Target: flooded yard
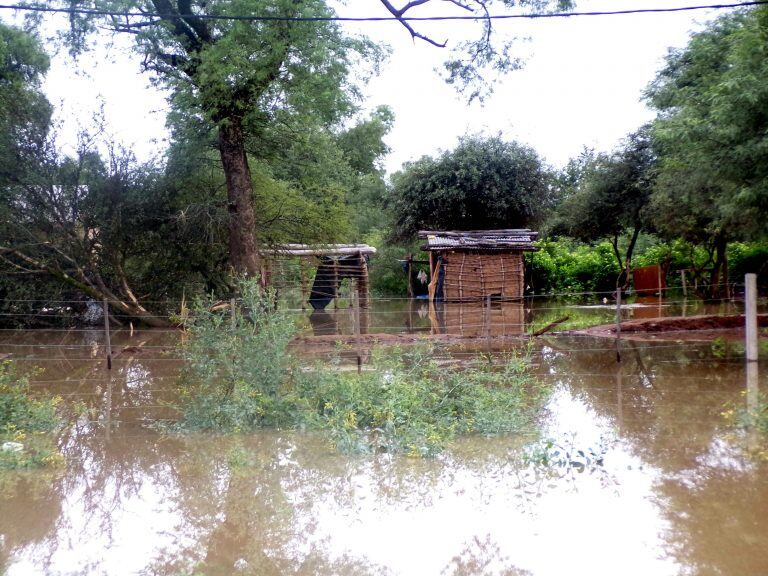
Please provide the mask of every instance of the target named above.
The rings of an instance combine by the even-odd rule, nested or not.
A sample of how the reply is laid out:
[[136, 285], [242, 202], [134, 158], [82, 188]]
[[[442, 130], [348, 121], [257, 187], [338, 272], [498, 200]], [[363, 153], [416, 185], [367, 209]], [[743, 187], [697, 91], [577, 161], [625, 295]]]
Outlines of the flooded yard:
[[[752, 403], [767, 384], [761, 371], [748, 372], [736, 346], [701, 342], [624, 342], [619, 363], [613, 341], [581, 336], [550, 336], [537, 340], [531, 352], [534, 372], [553, 387], [538, 433], [523, 437], [463, 438], [436, 459], [415, 459], [404, 456], [350, 456], [337, 453], [322, 438], [308, 433], [268, 431], [242, 436], [166, 435], [151, 426], [175, 415], [166, 404], [174, 398], [179, 362], [174, 347], [180, 335], [171, 331], [119, 331], [111, 334], [116, 356], [111, 374], [105, 368], [102, 331], [88, 329], [67, 331], [5, 331], [0, 334], [0, 352], [30, 367], [42, 367], [32, 386], [63, 396], [68, 405], [84, 404], [84, 413], [60, 441], [67, 466], [58, 470], [0, 475], [0, 572], [10, 576], [33, 574], [259, 574], [352, 574], [671, 575], [762, 574], [768, 571], [768, 462], [758, 454], [766, 439], [730, 427], [722, 413]], [[443, 322], [415, 303], [380, 307], [370, 314], [370, 332], [473, 330], [472, 313], [444, 309]], [[515, 310], [496, 309], [497, 318], [518, 318], [522, 329], [568, 314], [597, 323], [613, 320], [612, 307], [558, 309], [544, 304]], [[456, 347], [439, 352], [455, 358], [470, 358], [475, 352]], [[328, 314], [342, 333], [348, 320], [342, 310]], [[671, 315], [679, 314], [679, 305], [656, 304]], [[511, 328], [494, 326], [491, 338]], [[305, 330], [318, 329], [304, 314]], [[633, 318], [644, 307], [625, 310]]]

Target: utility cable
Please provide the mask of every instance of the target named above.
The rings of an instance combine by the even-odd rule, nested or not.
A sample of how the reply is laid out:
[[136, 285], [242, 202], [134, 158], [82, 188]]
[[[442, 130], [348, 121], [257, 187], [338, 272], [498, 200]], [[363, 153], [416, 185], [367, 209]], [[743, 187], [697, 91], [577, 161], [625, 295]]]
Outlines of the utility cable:
[[79, 8], [62, 8], [28, 5], [0, 5], [1, 10], [16, 10], [28, 12], [91, 16], [100, 16], [130, 18], [154, 18], [158, 21], [174, 18], [221, 21], [282, 22], [428, 22], [451, 21], [492, 21], [522, 19], [543, 19], [669, 13], [708, 10], [719, 10], [768, 5], [768, 0], [756, 0], [734, 3], [683, 6], [660, 8], [645, 8], [605, 11], [584, 11], [520, 14], [485, 14], [430, 16], [387, 16], [365, 17], [339, 16], [284, 16], [262, 15], [176, 14], [167, 16], [154, 12], [141, 12], [106, 10]]

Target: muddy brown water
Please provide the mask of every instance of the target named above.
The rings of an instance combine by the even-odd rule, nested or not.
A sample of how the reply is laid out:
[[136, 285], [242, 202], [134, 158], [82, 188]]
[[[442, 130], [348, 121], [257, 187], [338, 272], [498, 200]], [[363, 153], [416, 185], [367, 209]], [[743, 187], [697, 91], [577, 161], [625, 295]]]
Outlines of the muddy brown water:
[[737, 349], [696, 342], [623, 342], [619, 364], [612, 344], [603, 339], [552, 336], [540, 340], [532, 354], [536, 373], [554, 387], [538, 436], [462, 439], [436, 460], [336, 454], [322, 438], [305, 433], [270, 431], [238, 437], [204, 435], [166, 436], [147, 425], [174, 415], [164, 403], [173, 400], [179, 365], [174, 347], [178, 334], [158, 331], [116, 332], [112, 338], [117, 354], [111, 376], [104, 367], [100, 330], [4, 332], [0, 333], [0, 352], [46, 370], [35, 377], [34, 389], [61, 394], [67, 402], [83, 402], [89, 409], [59, 441], [68, 465], [59, 471], [0, 475], [0, 573], [11, 575], [44, 574], [259, 574], [416, 574], [752, 575], [768, 573], [768, 464], [749, 452], [765, 446], [766, 439], [729, 428], [721, 413], [728, 407], [746, 406], [766, 384], [763, 367], [749, 376]]

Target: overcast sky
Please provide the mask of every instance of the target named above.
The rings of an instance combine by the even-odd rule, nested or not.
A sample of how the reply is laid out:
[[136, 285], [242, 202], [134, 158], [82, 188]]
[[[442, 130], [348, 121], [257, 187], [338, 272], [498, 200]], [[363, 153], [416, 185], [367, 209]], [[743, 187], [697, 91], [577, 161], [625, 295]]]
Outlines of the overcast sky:
[[[393, 109], [397, 119], [387, 141], [392, 150], [385, 164], [389, 172], [399, 169], [403, 162], [454, 147], [460, 136], [479, 132], [497, 134], [532, 145], [548, 162], [559, 167], [586, 146], [609, 151], [620, 139], [653, 116], [641, 101], [642, 92], [661, 66], [669, 46], [684, 46], [691, 31], [713, 16], [707, 12], [496, 22], [496, 33], [530, 38], [518, 44], [518, 53], [526, 59], [524, 68], [501, 77], [492, 98], [469, 105], [434, 72], [449, 52], [413, 40], [398, 23], [372, 23], [347, 26], [393, 48], [381, 74], [366, 85], [364, 106], [369, 109], [385, 103]], [[129, 54], [127, 39], [120, 39], [117, 46], [102, 49], [76, 66], [63, 55], [55, 57], [44, 89], [57, 108], [62, 127], [62, 143], [72, 143], [78, 128], [92, 126], [92, 119], [102, 106], [112, 135], [119, 141], [134, 148], [141, 159], [163, 152], [167, 135], [164, 126], [167, 105], [163, 95], [150, 86], [148, 77], [140, 72], [138, 60]], [[603, 10], [692, 4], [691, 0], [581, 0], [578, 10]], [[422, 25], [434, 38], [452, 43], [472, 30], [470, 23]], [[378, 0], [355, 0], [337, 8], [340, 14], [355, 16], [386, 15]], [[434, 9], [422, 8], [422, 14], [434, 13]]]

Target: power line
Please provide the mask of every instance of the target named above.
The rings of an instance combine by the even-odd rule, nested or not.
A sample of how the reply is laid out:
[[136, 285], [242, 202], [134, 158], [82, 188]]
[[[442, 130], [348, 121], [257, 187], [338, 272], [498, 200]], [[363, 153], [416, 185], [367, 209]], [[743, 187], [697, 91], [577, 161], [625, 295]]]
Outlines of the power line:
[[175, 14], [169, 16], [154, 12], [139, 12], [104, 10], [80, 8], [62, 8], [35, 6], [0, 5], [0, 10], [15, 10], [28, 12], [91, 16], [101, 16], [131, 18], [157, 19], [157, 22], [173, 18], [220, 21], [285, 22], [429, 22], [452, 21], [492, 21], [522, 19], [542, 19], [650, 14], [672, 13], [707, 10], [720, 10], [768, 5], [768, 0], [755, 0], [735, 3], [682, 6], [662, 8], [644, 8], [607, 11], [588, 11], [518, 14], [486, 14], [430, 16], [388, 16], [366, 17], [338, 16], [285, 16], [251, 15]]

